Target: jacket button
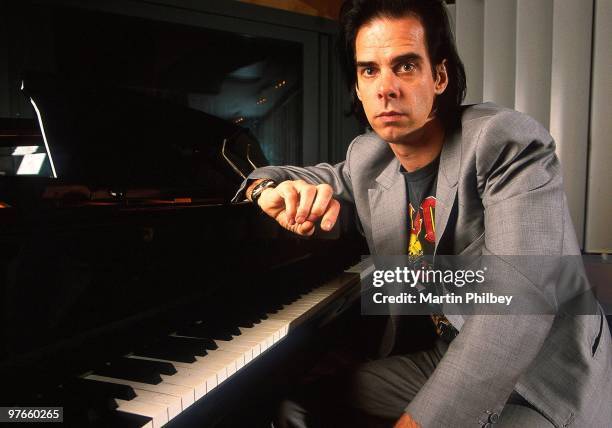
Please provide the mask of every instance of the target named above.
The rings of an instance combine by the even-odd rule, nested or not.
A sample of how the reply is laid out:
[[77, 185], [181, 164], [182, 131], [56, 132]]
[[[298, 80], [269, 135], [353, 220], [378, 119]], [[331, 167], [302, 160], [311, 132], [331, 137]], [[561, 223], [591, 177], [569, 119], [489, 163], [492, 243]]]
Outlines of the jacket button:
[[496, 413], [491, 413], [493, 414], [489, 415], [488, 421], [493, 424], [498, 422], [499, 420], [499, 415]]

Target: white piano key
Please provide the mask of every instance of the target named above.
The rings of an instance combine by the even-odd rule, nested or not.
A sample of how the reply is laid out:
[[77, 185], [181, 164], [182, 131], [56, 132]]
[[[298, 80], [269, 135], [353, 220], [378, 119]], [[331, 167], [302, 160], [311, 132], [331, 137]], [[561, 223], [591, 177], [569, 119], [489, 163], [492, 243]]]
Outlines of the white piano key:
[[234, 337], [234, 340], [240, 341], [251, 340], [255, 340], [266, 343], [265, 349], [269, 348], [275, 343], [279, 341], [284, 335], [283, 333], [287, 330], [287, 324], [283, 323], [279, 328], [279, 325], [268, 321], [275, 321], [273, 320], [263, 320], [265, 321], [252, 328], [240, 328], [242, 335]]
[[160, 375], [163, 381], [162, 384], [166, 384], [181, 385], [187, 387], [193, 388], [194, 392], [194, 397], [196, 401], [205, 395], [207, 391], [206, 379], [177, 373], [178, 374], [168, 375], [162, 374]]
[[134, 392], [136, 393], [136, 397], [132, 400], [148, 402], [165, 405], [167, 408], [168, 416], [169, 421], [178, 415], [181, 413], [181, 399], [175, 396], [170, 395], [166, 394], [162, 394], [140, 389], [134, 387]]
[[276, 332], [252, 332], [247, 336], [239, 340], [248, 343], [255, 342], [259, 344], [260, 350], [260, 354], [265, 352], [274, 346], [281, 338], [280, 333]]
[[[273, 334], [269, 332], [262, 331], [258, 332], [251, 332], [247, 335], [246, 331], [241, 330], [242, 334], [241, 336], [237, 336], [233, 339], [238, 341], [236, 343], [250, 343], [248, 344], [256, 343], [259, 347], [258, 356], [269, 348], [274, 344]], [[255, 349], [254, 354], [255, 356], [256, 351]]]
[[242, 354], [237, 353], [220, 349], [216, 349], [208, 352], [207, 356], [197, 356], [195, 357], [202, 367], [217, 367], [224, 366], [227, 371], [227, 377], [229, 377], [244, 366], [244, 358]]
[[257, 344], [260, 348], [260, 353], [263, 352], [274, 344], [273, 332], [263, 331], [256, 331], [250, 332], [247, 330], [241, 332], [243, 333], [239, 336], [235, 336], [230, 343], [243, 344], [249, 344], [253, 343]]
[[[176, 367], [177, 373], [186, 376], [190, 376], [201, 380], [206, 382], [206, 393], [208, 393], [218, 386], [219, 382], [218, 378], [216, 373], [210, 370], [201, 368], [200, 366], [185, 368], [187, 367]], [[224, 376], [221, 380], [221, 382], [226, 379]]]
[[243, 365], [247, 364], [251, 361], [253, 357], [253, 353], [252, 346], [245, 345], [243, 340], [239, 341], [237, 340], [227, 341], [219, 340], [215, 340], [219, 350], [235, 353], [243, 356]]
[[258, 334], [251, 334], [245, 333], [240, 336], [235, 337], [230, 343], [249, 347], [251, 350], [253, 359], [256, 359], [263, 352], [270, 347], [268, 344], [271, 336], [268, 332], [262, 332]]

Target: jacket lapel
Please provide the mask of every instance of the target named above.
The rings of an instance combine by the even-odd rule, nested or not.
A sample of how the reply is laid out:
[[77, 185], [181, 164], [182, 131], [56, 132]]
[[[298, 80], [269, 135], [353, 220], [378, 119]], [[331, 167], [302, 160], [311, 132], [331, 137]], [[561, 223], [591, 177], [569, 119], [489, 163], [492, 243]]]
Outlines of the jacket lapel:
[[[394, 157], [376, 180], [378, 187], [368, 190], [370, 209], [372, 220], [372, 231], [374, 247], [378, 255], [401, 255], [407, 253], [408, 237], [407, 198], [404, 177], [399, 171], [399, 161]], [[393, 348], [395, 341], [396, 332], [400, 317], [391, 313], [380, 345], [379, 356], [388, 356]], [[392, 313], [392, 307], [388, 308]]]
[[437, 254], [439, 245], [448, 225], [449, 217], [456, 202], [457, 187], [461, 157], [461, 130], [459, 129], [449, 134], [445, 141], [441, 151], [436, 191], [435, 232], [435, 249], [434, 253]]
[[393, 159], [376, 179], [378, 187], [368, 190], [370, 209], [372, 220], [372, 231], [373, 241], [377, 254], [386, 255], [397, 255], [406, 254], [408, 241], [407, 199], [404, 179], [399, 170], [399, 162], [394, 156]]

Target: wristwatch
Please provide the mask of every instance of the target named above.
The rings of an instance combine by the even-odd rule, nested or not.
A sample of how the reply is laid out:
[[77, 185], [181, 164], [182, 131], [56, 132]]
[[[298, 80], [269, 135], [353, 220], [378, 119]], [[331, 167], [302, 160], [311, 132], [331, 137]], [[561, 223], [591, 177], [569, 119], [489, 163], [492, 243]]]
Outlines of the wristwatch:
[[277, 183], [271, 179], [264, 179], [254, 187], [251, 193], [250, 198], [252, 203], [256, 205], [259, 198], [265, 189], [277, 187]]

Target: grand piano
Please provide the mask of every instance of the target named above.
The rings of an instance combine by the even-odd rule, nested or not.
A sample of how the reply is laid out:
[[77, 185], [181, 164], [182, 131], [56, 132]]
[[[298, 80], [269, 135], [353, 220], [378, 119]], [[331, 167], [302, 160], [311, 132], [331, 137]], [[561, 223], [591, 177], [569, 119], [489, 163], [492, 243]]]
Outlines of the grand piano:
[[2, 406], [63, 406], [63, 425], [79, 427], [267, 426], [276, 399], [291, 380], [311, 367], [354, 313], [359, 286], [357, 273], [345, 272], [365, 250], [358, 234], [350, 227], [350, 209], [333, 232], [310, 239], [297, 238], [283, 231], [249, 203], [230, 204], [237, 186], [253, 168], [268, 163], [255, 138], [246, 129], [213, 116], [138, 93], [100, 86], [87, 87], [46, 75], [25, 76], [20, 89], [36, 111], [36, 120], [3, 120], [0, 133], [0, 318], [0, 402]]

